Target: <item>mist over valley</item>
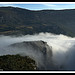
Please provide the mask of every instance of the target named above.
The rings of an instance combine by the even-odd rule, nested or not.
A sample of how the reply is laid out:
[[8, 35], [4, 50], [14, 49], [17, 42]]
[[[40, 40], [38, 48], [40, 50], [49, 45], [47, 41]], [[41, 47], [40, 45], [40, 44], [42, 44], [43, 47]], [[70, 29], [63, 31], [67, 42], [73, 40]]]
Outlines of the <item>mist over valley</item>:
[[61, 34], [59, 35], [54, 34], [50, 33], [41, 33], [33, 35], [28, 35], [16, 37], [14, 36], [15, 37], [7, 36], [0, 36], [0, 56], [5, 55], [13, 55], [20, 54], [22, 56], [29, 56], [35, 60], [37, 64], [37, 65], [39, 68], [39, 70], [75, 70], [74, 60], [75, 52], [75, 38], [69, 37]]

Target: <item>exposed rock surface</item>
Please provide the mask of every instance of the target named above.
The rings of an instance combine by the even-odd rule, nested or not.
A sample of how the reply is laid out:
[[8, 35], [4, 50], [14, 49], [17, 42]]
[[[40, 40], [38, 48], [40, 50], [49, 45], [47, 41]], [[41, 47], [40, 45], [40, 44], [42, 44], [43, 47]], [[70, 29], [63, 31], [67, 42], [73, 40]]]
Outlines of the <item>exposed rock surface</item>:
[[11, 47], [14, 47], [14, 49], [17, 48], [21, 50], [24, 49], [25, 51], [26, 52], [21, 54], [23, 55], [25, 54], [28, 55], [34, 59], [35, 59], [35, 60], [37, 63], [38, 69], [41, 70], [52, 70], [53, 66], [52, 59], [52, 47], [48, 46], [46, 42], [42, 41], [23, 41], [25, 42], [16, 43], [11, 45]]
[[48, 46], [46, 42], [42, 41], [24, 41], [24, 42], [12, 44], [11, 46], [21, 48], [27, 48], [32, 49], [36, 51], [42, 52], [42, 54], [46, 56], [47, 55], [50, 53], [50, 56], [52, 56], [52, 51], [50, 46]]

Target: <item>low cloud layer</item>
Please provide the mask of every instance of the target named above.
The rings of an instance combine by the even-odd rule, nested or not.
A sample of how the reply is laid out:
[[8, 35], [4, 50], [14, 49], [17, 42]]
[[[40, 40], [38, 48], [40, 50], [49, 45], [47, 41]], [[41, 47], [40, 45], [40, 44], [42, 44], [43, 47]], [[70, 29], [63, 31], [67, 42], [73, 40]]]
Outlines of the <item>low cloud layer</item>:
[[57, 64], [58, 69], [61, 70], [75, 70], [75, 57], [74, 59], [75, 55], [75, 38], [73, 38], [60, 34], [61, 35], [57, 35], [49, 33], [38, 33], [40, 34], [30, 35], [22, 36], [18, 37], [4, 36], [0, 36], [0, 57], [1, 55], [12, 54], [17, 54], [22, 52], [18, 50], [13, 49], [15, 50], [13, 50], [9, 49], [8, 46], [15, 43], [26, 41], [36, 41], [41, 40], [47, 42], [47, 44], [50, 46], [52, 46], [53, 57], [52, 55], [53, 62], [56, 66]]

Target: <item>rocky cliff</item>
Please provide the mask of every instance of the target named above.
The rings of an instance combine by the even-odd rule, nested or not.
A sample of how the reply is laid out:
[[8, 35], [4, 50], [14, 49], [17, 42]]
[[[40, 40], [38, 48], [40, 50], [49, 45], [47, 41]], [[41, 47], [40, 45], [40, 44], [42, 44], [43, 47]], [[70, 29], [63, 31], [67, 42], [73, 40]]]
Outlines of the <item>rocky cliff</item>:
[[14, 46], [14, 49], [16, 49], [20, 50], [20, 54], [25, 56], [26, 55], [27, 55], [33, 58], [36, 62], [39, 70], [52, 70], [53, 66], [52, 59], [52, 48], [49, 46], [48, 45], [46, 42], [42, 41], [23, 41], [25, 42], [16, 43], [11, 45], [12, 49]]

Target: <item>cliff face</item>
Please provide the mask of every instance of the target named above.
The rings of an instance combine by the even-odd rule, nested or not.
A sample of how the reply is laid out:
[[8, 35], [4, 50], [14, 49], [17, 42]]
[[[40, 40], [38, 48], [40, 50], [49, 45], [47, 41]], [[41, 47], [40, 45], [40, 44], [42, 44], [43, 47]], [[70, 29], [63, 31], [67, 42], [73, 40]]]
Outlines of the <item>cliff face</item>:
[[31, 50], [32, 49], [35, 51], [41, 52], [43, 55], [47, 56], [49, 52], [51, 57], [52, 56], [52, 52], [51, 47], [48, 46], [46, 42], [42, 41], [33, 41], [25, 42], [24, 40], [24, 42], [12, 44], [11, 46], [19, 48], [26, 48]]
[[[42, 41], [29, 41], [25, 42], [24, 40], [24, 42], [12, 44], [11, 47], [15, 47], [13, 48], [15, 49], [19, 48], [17, 49], [21, 50], [21, 55], [27, 55], [33, 58], [36, 62], [39, 70], [48, 70], [52, 69], [53, 66], [51, 65], [53, 65], [52, 62], [52, 48], [48, 46], [46, 42]], [[22, 53], [22, 51], [23, 51], [23, 52]], [[51, 67], [51, 66], [52, 66], [52, 67]]]

